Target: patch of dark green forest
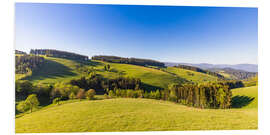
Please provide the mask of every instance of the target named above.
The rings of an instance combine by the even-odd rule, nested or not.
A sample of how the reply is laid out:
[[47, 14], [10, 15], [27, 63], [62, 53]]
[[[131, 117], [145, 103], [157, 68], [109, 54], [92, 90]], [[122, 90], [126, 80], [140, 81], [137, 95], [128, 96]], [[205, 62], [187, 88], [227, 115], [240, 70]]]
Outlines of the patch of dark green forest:
[[27, 53], [22, 51], [16, 50], [15, 49], [15, 54], [27, 54]]
[[24, 56], [16, 56], [15, 59], [15, 73], [18, 74], [24, 74], [32, 71], [37, 69], [38, 68], [42, 66], [42, 64], [44, 64], [45, 59], [43, 57], [27, 55], [22, 55]]
[[131, 58], [127, 58], [115, 56], [110, 56], [100, 55], [98, 56], [94, 56], [93, 55], [92, 60], [98, 60], [107, 62], [116, 63], [129, 64], [143, 66], [152, 66], [165, 67], [165, 64], [164, 63], [153, 60], [147, 59]]
[[35, 55], [44, 55], [50, 57], [64, 58], [69, 59], [76, 60], [80, 60], [87, 61], [88, 60], [88, 56], [78, 54], [70, 52], [57, 50], [51, 49], [31, 49], [30, 54]]

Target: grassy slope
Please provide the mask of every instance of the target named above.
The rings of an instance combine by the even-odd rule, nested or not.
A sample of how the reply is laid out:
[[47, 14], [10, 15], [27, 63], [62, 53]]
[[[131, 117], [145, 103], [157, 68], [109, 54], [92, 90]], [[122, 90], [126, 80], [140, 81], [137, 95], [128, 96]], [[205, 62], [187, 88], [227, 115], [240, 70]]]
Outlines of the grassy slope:
[[252, 87], [247, 87], [235, 89], [232, 90], [234, 97], [235, 98], [232, 100], [236, 100], [237, 101], [235, 107], [240, 107], [244, 109], [257, 109], [258, 107], [258, 86], [250, 86]]
[[168, 130], [182, 130], [231, 129], [257, 129], [258, 118], [257, 105], [257, 86], [250, 87], [233, 90], [233, 96], [242, 96], [255, 97], [250, 104], [240, 109], [237, 108], [233, 109], [198, 109], [181, 105], [166, 101], [162, 101], [147, 99], [127, 99], [123, 98], [89, 101], [74, 102], [60, 105], [60, 106], [53, 105], [32, 113], [33, 114], [27, 114], [16, 119], [16, 133], [27, 132], [75, 132], [98, 131], [148, 131], [153, 130], [157, 131]]
[[238, 78], [233, 75], [231, 75], [227, 73], [224, 71], [220, 71], [218, 72], [221, 76], [222, 74], [225, 78], [232, 79], [236, 79]]
[[[144, 83], [158, 87], [165, 88], [171, 83], [176, 82], [183, 82], [186, 80], [191, 80], [195, 82], [200, 82], [206, 80], [216, 80], [216, 77], [204, 74], [191, 71], [183, 70], [178, 70], [172, 68], [168, 68], [168, 71], [176, 73], [176, 75], [158, 70], [156, 69], [139, 66], [126, 64], [110, 63], [112, 72], [104, 71], [103, 69], [104, 65], [109, 63], [98, 61], [94, 61], [82, 64], [76, 61], [59, 58], [46, 57], [46, 64], [39, 69], [38, 72], [33, 72], [31, 76], [26, 77], [26, 79], [31, 81], [35, 83], [55, 83], [61, 81], [68, 81], [74, 78], [78, 78], [82, 75], [77, 69], [79, 65], [83, 65], [85, 67], [93, 67], [97, 69], [97, 73], [103, 75], [104, 77], [111, 78], [118, 77], [120, 72], [123, 76], [140, 78]], [[187, 76], [188, 71], [194, 73], [194, 76]], [[16, 75], [16, 78], [19, 78], [20, 75]]]
[[190, 81], [197, 82], [202, 82], [213, 81], [217, 81], [218, 78], [207, 74], [202, 73], [189, 70], [182, 69], [173, 67], [169, 67], [165, 70], [167, 71], [175, 74], [184, 78], [185, 78]]

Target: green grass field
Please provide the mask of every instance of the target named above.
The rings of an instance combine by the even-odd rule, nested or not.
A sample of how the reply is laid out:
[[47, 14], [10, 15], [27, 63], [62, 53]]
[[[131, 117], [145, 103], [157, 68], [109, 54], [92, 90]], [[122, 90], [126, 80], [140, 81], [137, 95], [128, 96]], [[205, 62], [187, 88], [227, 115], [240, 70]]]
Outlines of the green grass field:
[[255, 98], [247, 104], [245, 100], [241, 101], [246, 103], [241, 108], [223, 109], [199, 109], [185, 106], [166, 101], [162, 101], [149, 99], [140, 99], [122, 98], [99, 100], [89, 101], [85, 100], [81, 101], [76, 100], [74, 101], [67, 101], [64, 105], [64, 101], [61, 105], [51, 105], [36, 111], [30, 114], [25, 114], [20, 117], [16, 118], [16, 133], [20, 133], [55, 132], [71, 132], [114, 131], [154, 131], [177, 130], [224, 130], [228, 129], [232, 130], [245, 129], [258, 129], [257, 93], [258, 89], [257, 85], [252, 87], [242, 88], [233, 90], [233, 97], [242, 96], [248, 97], [250, 98]]
[[165, 70], [169, 72], [173, 73], [177, 75], [187, 79], [189, 81], [200, 83], [201, 82], [206, 82], [217, 81], [218, 79], [217, 77], [202, 73], [189, 70], [179, 68], [171, 67], [167, 67]]
[[[66, 59], [49, 57], [45, 57], [46, 63], [37, 71], [32, 73], [32, 75], [26, 77], [23, 79], [29, 80], [34, 83], [49, 83], [53, 84], [54, 83], [63, 81], [64, 82], [70, 81], [72, 79], [81, 77], [83, 75], [79, 70], [78, 72], [78, 67], [92, 68], [96, 69], [97, 73], [107, 78], [114, 78], [120, 75], [127, 77], [133, 77], [141, 79], [143, 83], [153, 86], [162, 88], [166, 88], [170, 83], [177, 82], [183, 82], [190, 81], [197, 82], [214, 81], [218, 79], [216, 77], [201, 73], [185, 70], [175, 68], [171, 67], [164, 69], [168, 72], [152, 68], [127, 64], [110, 63], [99, 61], [92, 61], [81, 63], [80, 62]], [[110, 72], [103, 70], [105, 64], [110, 64], [111, 68]], [[22, 74], [16, 74], [16, 79], [22, 78]]]
[[250, 109], [257, 109], [258, 107], [258, 86], [250, 86], [252, 87], [247, 87], [235, 89], [232, 90], [234, 96], [232, 101], [236, 101], [235, 103], [233, 102], [233, 106], [236, 108], [240, 108], [245, 109], [245, 108]]

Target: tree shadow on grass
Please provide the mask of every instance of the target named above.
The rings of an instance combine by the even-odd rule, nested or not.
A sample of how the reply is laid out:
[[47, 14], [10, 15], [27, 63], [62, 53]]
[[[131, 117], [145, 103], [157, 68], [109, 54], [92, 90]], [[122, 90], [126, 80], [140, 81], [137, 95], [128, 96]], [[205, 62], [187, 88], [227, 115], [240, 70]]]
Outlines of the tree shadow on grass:
[[234, 96], [232, 99], [232, 108], [241, 108], [248, 105], [249, 104], [255, 99], [254, 97], [242, 96]]
[[141, 87], [142, 89], [148, 92], [158, 90], [163, 90], [163, 88], [156, 86], [155, 86], [148, 84], [142, 82]]
[[72, 69], [60, 63], [50, 60], [45, 60], [45, 63], [39, 68], [33, 71], [31, 76], [28, 76], [23, 79], [27, 80], [31, 80], [29, 81], [36, 80], [42, 80], [48, 78], [53, 79], [57, 77], [73, 76], [77, 75], [76, 73], [72, 72]]

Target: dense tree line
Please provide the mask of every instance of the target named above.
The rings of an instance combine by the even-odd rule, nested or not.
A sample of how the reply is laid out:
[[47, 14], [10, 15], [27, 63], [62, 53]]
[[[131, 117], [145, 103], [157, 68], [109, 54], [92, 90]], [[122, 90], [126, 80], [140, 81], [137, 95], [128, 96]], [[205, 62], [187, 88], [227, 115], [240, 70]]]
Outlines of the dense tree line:
[[164, 67], [165, 65], [164, 63], [153, 60], [147, 59], [131, 58], [127, 58], [115, 56], [107, 56], [101, 55], [99, 56], [93, 56], [92, 59], [95, 60], [99, 60], [108, 62], [117, 63], [130, 64], [144, 66], [155, 66]]
[[29, 95], [34, 94], [40, 99], [42, 100], [42, 103], [48, 104], [50, 102], [51, 94], [51, 93], [53, 89], [53, 85], [47, 84], [38, 84], [32, 85], [34, 84], [27, 80], [16, 80], [15, 85], [15, 93], [16, 101], [18, 101], [25, 100]]
[[88, 56], [86, 56], [74, 53], [63, 51], [51, 49], [31, 49], [30, 54], [39, 55], [45, 55], [51, 57], [65, 58], [69, 59], [78, 60], [88, 60]]
[[102, 77], [98, 75], [93, 75], [89, 77], [82, 77], [79, 79], [74, 79], [70, 81], [70, 84], [75, 85], [86, 90], [91, 89], [95, 89], [98, 94], [103, 94], [109, 89], [140, 89], [142, 84], [140, 79], [136, 78], [124, 77], [118, 77], [114, 79], [107, 79]]
[[22, 51], [16, 50], [15, 49], [15, 54], [27, 54], [27, 53]]
[[150, 91], [150, 92], [143, 90], [139, 89], [135, 90], [129, 89], [119, 89], [109, 90], [105, 95], [105, 97], [114, 98], [112, 97], [117, 97], [140, 98], [146, 98], [162, 100], [166, 100], [186, 105], [201, 108], [223, 108], [221, 109], [230, 108], [231, 106], [232, 94], [231, 89], [234, 88], [243, 87], [243, 83], [239, 81], [230, 81], [226, 82], [220, 82], [200, 84], [172, 84], [168, 86], [168, 89], [162, 90]]
[[201, 85], [196, 84], [176, 85], [172, 85], [168, 91], [164, 91], [165, 99], [179, 103], [191, 106], [202, 108], [230, 108], [231, 104], [232, 93], [231, 92], [228, 86], [224, 84], [212, 83], [214, 84], [199, 84]]
[[176, 66], [175, 67], [184, 69], [193, 71], [198, 72], [204, 73], [207, 74], [214, 76], [215, 76], [221, 79], [225, 79], [225, 77], [215, 72], [213, 72], [206, 70], [196, 67], [192, 66], [182, 65], [178, 64], [180, 65]]
[[28, 72], [31, 71], [32, 71], [41, 66], [44, 62], [45, 61], [43, 57], [36, 56], [24, 55], [22, 56], [16, 56], [15, 59], [15, 73], [23, 74]]

